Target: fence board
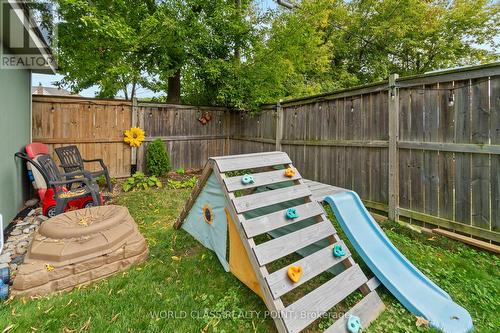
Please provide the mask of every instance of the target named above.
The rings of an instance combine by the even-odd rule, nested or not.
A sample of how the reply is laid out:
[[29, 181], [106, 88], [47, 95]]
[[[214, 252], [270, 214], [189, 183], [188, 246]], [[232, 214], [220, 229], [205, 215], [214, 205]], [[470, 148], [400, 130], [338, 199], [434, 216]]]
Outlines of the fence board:
[[[471, 213], [470, 209], [471, 203], [470, 187], [471, 179], [471, 158], [470, 154], [464, 153], [455, 153], [456, 166], [455, 177], [455, 219], [459, 222], [466, 224], [471, 224]], [[459, 88], [455, 90], [455, 142], [460, 143], [470, 143], [471, 139], [470, 126], [471, 117], [470, 112], [470, 83], [468, 79], [463, 81], [455, 82], [455, 86]]]
[[[454, 181], [453, 177], [455, 172], [454, 153], [448, 152], [440, 151], [438, 157], [439, 201], [438, 208], [440, 217], [450, 220], [454, 220]], [[451, 106], [450, 98], [454, 98], [454, 92], [446, 89], [449, 88], [453, 88], [453, 82], [446, 82], [438, 84], [440, 89], [439, 93], [439, 106], [440, 112], [439, 116], [438, 141], [449, 143], [453, 143], [454, 139], [454, 109], [452, 104]]]
[[[472, 210], [471, 214], [472, 220], [472, 225], [490, 230], [490, 200], [489, 196], [490, 186], [490, 156], [481, 154], [472, 154], [472, 161], [471, 187], [472, 193]], [[472, 95], [471, 102], [472, 108], [471, 116], [472, 120], [471, 127], [471, 142], [481, 144], [489, 144], [490, 119], [489, 100], [489, 82], [482, 79], [474, 79], [472, 82]]]
[[[492, 221], [491, 230], [498, 232], [500, 231], [500, 155], [491, 155], [491, 192], [492, 198], [491, 202], [492, 204]], [[491, 125], [490, 131], [491, 137], [491, 144], [500, 145], [500, 76], [490, 78], [490, 89], [491, 93], [490, 97]]]

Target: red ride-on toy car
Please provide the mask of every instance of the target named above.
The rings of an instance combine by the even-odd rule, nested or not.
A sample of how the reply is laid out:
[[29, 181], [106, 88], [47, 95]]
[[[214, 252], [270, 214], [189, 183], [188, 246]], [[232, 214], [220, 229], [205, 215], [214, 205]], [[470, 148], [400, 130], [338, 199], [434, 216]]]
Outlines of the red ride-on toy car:
[[39, 197], [42, 203], [42, 213], [48, 217], [52, 217], [69, 210], [82, 209], [103, 204], [103, 194], [99, 192], [99, 188], [88, 172], [82, 171], [78, 171], [67, 173], [61, 173], [54, 161], [48, 153], [48, 148], [45, 144], [39, 143], [32, 143], [25, 147], [26, 153], [16, 153], [15, 156], [27, 162], [28, 174], [30, 180], [33, 186], [38, 192]]

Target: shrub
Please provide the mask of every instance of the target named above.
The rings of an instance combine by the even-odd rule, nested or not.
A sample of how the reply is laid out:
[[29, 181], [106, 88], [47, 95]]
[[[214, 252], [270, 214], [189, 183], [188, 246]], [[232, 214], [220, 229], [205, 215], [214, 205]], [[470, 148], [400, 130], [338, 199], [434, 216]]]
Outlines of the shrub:
[[185, 169], [183, 168], [178, 168], [176, 171], [177, 174], [180, 175], [184, 175], [185, 173]]
[[161, 188], [162, 184], [160, 180], [155, 176], [148, 177], [144, 175], [145, 174], [141, 172], [137, 172], [130, 177], [123, 183], [122, 187], [125, 192], [132, 190], [139, 189], [147, 189], [153, 187]]
[[149, 174], [159, 177], [165, 174], [171, 170], [169, 156], [161, 139], [156, 139], [150, 143], [147, 148], [147, 154], [146, 163], [147, 169]]

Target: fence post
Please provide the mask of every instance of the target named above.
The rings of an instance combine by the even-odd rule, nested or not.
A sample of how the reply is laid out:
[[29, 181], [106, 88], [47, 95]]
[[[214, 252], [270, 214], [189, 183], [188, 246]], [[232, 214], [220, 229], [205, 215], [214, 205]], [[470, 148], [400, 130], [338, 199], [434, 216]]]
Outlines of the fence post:
[[283, 136], [283, 126], [284, 124], [283, 109], [281, 105], [281, 100], [277, 102], [276, 109], [276, 143], [275, 150], [277, 151], [281, 151], [282, 147], [281, 145], [281, 141]]
[[398, 77], [398, 74], [391, 74], [389, 77], [388, 109], [389, 119], [389, 171], [388, 169], [389, 175], [389, 200], [388, 215], [389, 219], [396, 221], [399, 219], [398, 213], [399, 199], [399, 166], [398, 149], [397, 145], [399, 137], [399, 90], [396, 85], [396, 81]]
[[[131, 120], [131, 127], [137, 127], [138, 125], [138, 119], [137, 104], [137, 100], [134, 96], [134, 98], [132, 98], [132, 104], [131, 113], [132, 111]], [[131, 168], [130, 172], [133, 173], [137, 170], [137, 148], [132, 146], [131, 151]]]

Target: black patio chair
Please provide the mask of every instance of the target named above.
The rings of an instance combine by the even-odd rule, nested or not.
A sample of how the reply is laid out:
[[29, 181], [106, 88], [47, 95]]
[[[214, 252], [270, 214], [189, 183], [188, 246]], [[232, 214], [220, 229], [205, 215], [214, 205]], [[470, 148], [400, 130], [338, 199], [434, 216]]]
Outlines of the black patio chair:
[[[43, 172], [42, 173], [46, 179], [47, 185], [51, 187], [54, 191], [54, 197], [56, 201], [56, 205], [55, 214], [57, 215], [63, 212], [69, 201], [75, 200], [87, 197], [90, 195], [92, 198], [93, 206], [97, 206], [101, 205], [99, 187], [88, 172], [78, 170], [68, 173], [61, 173], [58, 168], [55, 162], [50, 155], [43, 155], [38, 158], [38, 162]], [[79, 184], [79, 186], [73, 189], [70, 186], [74, 184]]]
[[112, 186], [111, 181], [108, 170], [102, 159], [83, 159], [80, 153], [78, 148], [74, 144], [73, 145], [55, 148], [56, 153], [61, 161], [61, 166], [67, 174], [68, 172], [81, 171], [86, 171], [84, 168], [84, 163], [98, 162], [101, 166], [101, 170], [90, 172], [91, 177], [95, 179], [100, 176], [104, 176], [106, 181], [107, 187], [109, 192], [112, 192]]

